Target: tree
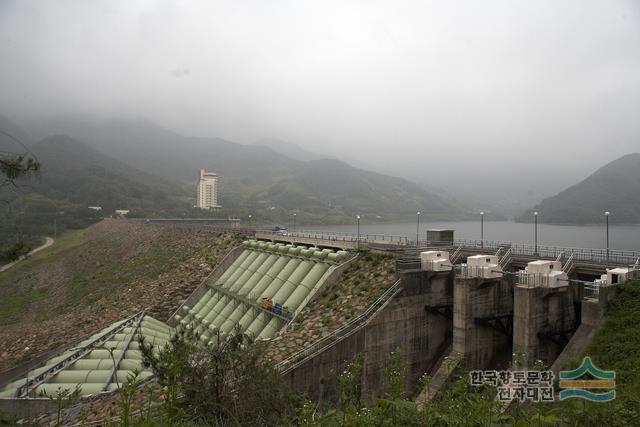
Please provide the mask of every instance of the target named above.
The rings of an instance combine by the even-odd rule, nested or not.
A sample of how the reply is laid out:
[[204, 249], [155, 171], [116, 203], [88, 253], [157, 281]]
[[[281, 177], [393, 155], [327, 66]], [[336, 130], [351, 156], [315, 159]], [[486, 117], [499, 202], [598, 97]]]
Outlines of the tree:
[[0, 188], [7, 186], [17, 186], [16, 181], [33, 175], [39, 171], [42, 166], [35, 156], [24, 143], [9, 133], [0, 129], [0, 133], [18, 144], [21, 148], [20, 152], [16, 152], [0, 150], [0, 176], [2, 176], [0, 183]]
[[164, 391], [163, 408], [163, 418], [178, 422], [196, 422], [212, 426], [232, 425], [259, 426], [291, 425], [295, 418], [299, 399], [284, 382], [280, 374], [267, 363], [262, 362], [263, 347], [258, 343], [253, 343], [247, 336], [237, 332], [226, 339], [218, 338], [215, 345], [204, 346], [195, 334], [185, 332], [176, 334], [166, 346], [160, 351], [141, 340], [141, 348], [145, 365], [151, 368]]

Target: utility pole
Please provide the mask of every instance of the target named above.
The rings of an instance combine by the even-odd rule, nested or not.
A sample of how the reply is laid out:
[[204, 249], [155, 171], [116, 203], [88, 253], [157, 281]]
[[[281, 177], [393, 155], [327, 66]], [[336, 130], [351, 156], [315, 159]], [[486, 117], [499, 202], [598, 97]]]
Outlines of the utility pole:
[[534, 213], [534, 224], [535, 222], [534, 233], [535, 237], [534, 238], [534, 256], [538, 256], [538, 233], [537, 235], [538, 229], [538, 213], [536, 210]]
[[610, 267], [609, 266], [609, 258], [610, 253], [609, 244], [609, 220], [610, 212], [606, 210], [605, 214], [606, 222], [606, 268]]
[[420, 211], [418, 211], [417, 214], [417, 222], [416, 239], [416, 246], [419, 247], [419, 237], [420, 219]]
[[356, 216], [357, 222], [357, 250], [359, 250], [360, 245], [360, 215], [358, 215]]
[[480, 212], [481, 220], [481, 248], [484, 248], [484, 230], [483, 225], [484, 211], [482, 211]]

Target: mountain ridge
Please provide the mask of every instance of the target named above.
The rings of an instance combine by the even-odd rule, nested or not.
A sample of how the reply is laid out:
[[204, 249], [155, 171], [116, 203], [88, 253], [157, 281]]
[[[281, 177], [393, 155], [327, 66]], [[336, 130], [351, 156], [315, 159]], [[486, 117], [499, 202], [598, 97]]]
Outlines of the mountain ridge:
[[604, 222], [604, 211], [611, 211], [610, 222], [620, 224], [640, 224], [640, 157], [640, 153], [631, 153], [612, 161], [601, 167], [588, 177], [553, 196], [545, 199], [533, 208], [520, 215], [517, 220], [523, 222], [531, 222], [534, 210], [539, 212], [539, 220], [546, 223], [559, 224], [594, 224]]
[[[241, 214], [260, 209], [267, 215], [266, 209], [277, 210], [271, 214], [289, 215], [291, 210], [306, 210], [321, 218], [334, 218], [330, 221], [344, 222], [346, 218], [359, 214], [384, 217], [393, 216], [413, 216], [416, 210], [442, 218], [445, 213], [451, 214], [447, 218], [464, 216], [460, 207], [414, 183], [407, 180], [364, 170], [335, 159], [299, 161], [264, 146], [246, 145], [218, 138], [190, 137], [165, 129], [150, 121], [137, 119], [115, 119], [82, 128], [63, 124], [51, 127], [86, 142], [106, 154], [150, 174], [157, 175], [169, 181], [181, 181], [184, 186], [195, 185], [197, 171], [200, 167], [221, 175], [221, 201], [224, 213]], [[353, 197], [356, 193], [369, 195], [365, 204], [362, 197]], [[336, 172], [344, 180], [338, 181], [333, 177]]]

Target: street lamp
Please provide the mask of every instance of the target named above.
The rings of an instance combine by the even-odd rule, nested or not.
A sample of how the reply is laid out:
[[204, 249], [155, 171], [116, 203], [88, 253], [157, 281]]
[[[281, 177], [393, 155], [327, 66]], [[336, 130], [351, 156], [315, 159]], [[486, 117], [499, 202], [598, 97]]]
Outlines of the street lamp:
[[538, 254], [538, 239], [537, 235], [538, 227], [538, 213], [536, 210], [534, 213], [534, 222], [535, 224], [534, 231], [535, 229], [534, 233], [535, 239], [534, 237], [535, 242], [534, 247], [534, 255], [537, 256]]
[[606, 222], [606, 268], [610, 267], [609, 266], [609, 256], [610, 252], [609, 245], [609, 219], [610, 213], [611, 212], [607, 211], [603, 214], [605, 214]]
[[420, 211], [418, 211], [417, 214], [417, 222], [416, 239], [416, 246], [419, 247], [419, 237], [420, 219]]
[[248, 216], [249, 222], [249, 224], [251, 224], [252, 216], [250, 213]]
[[359, 250], [360, 236], [360, 215], [358, 215], [356, 216], [357, 222], [357, 250]]
[[484, 211], [482, 211], [480, 212], [481, 218], [481, 248], [484, 248], [484, 227], [483, 225]]
[[296, 229], [296, 215], [298, 214], [294, 213], [293, 214], [293, 230], [295, 233]]

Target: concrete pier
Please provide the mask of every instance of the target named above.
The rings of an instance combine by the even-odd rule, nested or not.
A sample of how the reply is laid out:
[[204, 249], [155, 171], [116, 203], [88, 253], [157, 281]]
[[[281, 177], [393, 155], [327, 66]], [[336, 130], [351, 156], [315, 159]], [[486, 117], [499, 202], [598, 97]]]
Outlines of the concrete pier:
[[571, 337], [576, 328], [576, 319], [573, 301], [568, 285], [553, 287], [529, 286], [519, 284], [515, 286], [514, 303], [514, 313], [513, 350], [519, 357], [523, 356], [526, 364], [530, 367], [535, 361], [540, 360], [547, 366], [553, 363]]
[[513, 305], [512, 286], [502, 277], [485, 278], [456, 276], [454, 284], [453, 343], [453, 352], [463, 356], [463, 364], [466, 369], [486, 369], [497, 366], [510, 359], [512, 352], [512, 329]]
[[561, 352], [577, 328], [573, 294], [570, 288], [570, 282], [567, 274], [559, 261], [537, 260], [529, 263], [525, 269], [517, 273], [514, 294], [514, 340], [513, 344], [514, 356], [522, 364], [531, 368], [538, 359], [549, 367]]

